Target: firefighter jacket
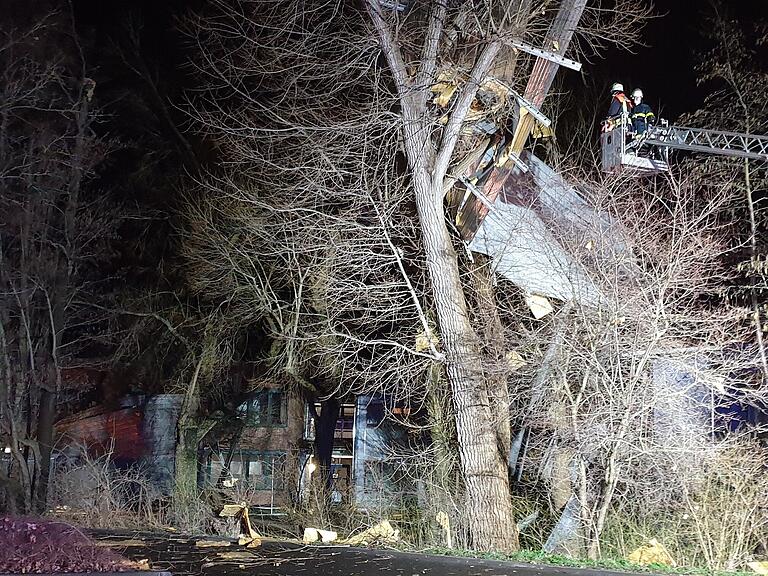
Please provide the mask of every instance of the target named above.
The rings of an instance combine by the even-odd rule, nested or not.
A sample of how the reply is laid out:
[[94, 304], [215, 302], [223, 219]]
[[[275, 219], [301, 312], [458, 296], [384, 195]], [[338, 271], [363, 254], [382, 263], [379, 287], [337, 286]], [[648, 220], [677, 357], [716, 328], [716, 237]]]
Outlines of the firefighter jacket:
[[649, 105], [640, 102], [632, 111], [630, 117], [635, 133], [642, 134], [647, 130], [649, 126], [654, 125], [656, 121], [655, 115]]
[[608, 114], [608, 118], [628, 115], [632, 108], [632, 102], [623, 92], [619, 92], [614, 95], [609, 108]]

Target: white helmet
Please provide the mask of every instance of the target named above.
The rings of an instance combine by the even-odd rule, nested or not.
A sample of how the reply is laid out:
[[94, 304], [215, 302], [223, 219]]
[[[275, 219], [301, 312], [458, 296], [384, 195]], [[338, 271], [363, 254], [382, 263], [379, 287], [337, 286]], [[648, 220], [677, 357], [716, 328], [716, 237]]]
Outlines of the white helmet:
[[632, 93], [632, 97], [635, 98], [641, 98], [641, 100], [644, 96], [642, 90], [638, 88], [636, 88]]
[[614, 83], [611, 88], [611, 93], [618, 92], [623, 92], [624, 90], [623, 84], [619, 83]]

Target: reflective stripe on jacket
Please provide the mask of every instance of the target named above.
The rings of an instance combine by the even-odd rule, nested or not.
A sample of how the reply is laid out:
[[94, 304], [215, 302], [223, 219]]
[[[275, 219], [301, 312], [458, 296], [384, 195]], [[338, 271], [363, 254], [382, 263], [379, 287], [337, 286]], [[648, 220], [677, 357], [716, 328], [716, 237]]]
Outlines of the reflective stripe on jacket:
[[656, 120], [655, 115], [649, 105], [641, 103], [635, 107], [630, 116], [635, 132], [640, 134], [645, 132], [649, 125], [654, 125]]

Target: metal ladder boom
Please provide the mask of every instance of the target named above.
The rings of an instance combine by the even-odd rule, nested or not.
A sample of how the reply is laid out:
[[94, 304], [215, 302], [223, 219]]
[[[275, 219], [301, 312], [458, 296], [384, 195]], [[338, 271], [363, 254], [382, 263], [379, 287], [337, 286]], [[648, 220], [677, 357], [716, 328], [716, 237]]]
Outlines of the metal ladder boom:
[[643, 144], [655, 145], [678, 149], [728, 156], [768, 161], [768, 136], [758, 136], [740, 133], [674, 126], [654, 126], [648, 132], [647, 137], [643, 139]]

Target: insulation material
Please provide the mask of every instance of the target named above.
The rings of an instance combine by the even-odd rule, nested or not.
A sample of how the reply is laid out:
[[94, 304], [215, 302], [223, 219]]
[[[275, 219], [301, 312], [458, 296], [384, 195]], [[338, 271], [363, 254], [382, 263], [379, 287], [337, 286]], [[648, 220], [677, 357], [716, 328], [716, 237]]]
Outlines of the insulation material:
[[524, 359], [519, 352], [513, 350], [509, 351], [505, 354], [505, 358], [508, 368], [513, 371], [526, 367], [527, 363]]
[[[464, 134], [471, 134], [477, 131], [488, 134], [495, 132], [499, 129], [495, 118], [501, 116], [513, 99], [511, 91], [504, 82], [492, 77], [487, 77], [481, 84], [466, 116], [464, 121], [465, 127]], [[447, 69], [440, 72], [436, 83], [429, 88], [434, 95], [432, 103], [439, 108], [448, 109], [458, 89], [467, 83], [467, 75], [459, 70]], [[447, 115], [441, 119], [442, 124], [447, 121]]]
[[644, 565], [657, 564], [675, 567], [676, 563], [672, 557], [663, 545], [655, 539], [650, 539], [647, 544], [639, 547], [633, 551], [627, 556], [627, 560], [635, 564]]
[[554, 308], [546, 297], [540, 296], [534, 294], [530, 294], [525, 296], [525, 301], [534, 317], [537, 319], [541, 319], [554, 311]]
[[348, 538], [344, 543], [354, 546], [378, 544], [393, 544], [399, 541], [399, 529], [395, 529], [388, 520], [383, 520], [377, 524], [352, 537]]
[[439, 340], [431, 331], [428, 335], [423, 332], [415, 336], [415, 341], [414, 345], [416, 352], [423, 352], [429, 350], [433, 345], [436, 349], [439, 345]]
[[758, 574], [764, 575], [768, 575], [768, 561], [754, 561], [748, 563], [747, 566], [754, 572]]

